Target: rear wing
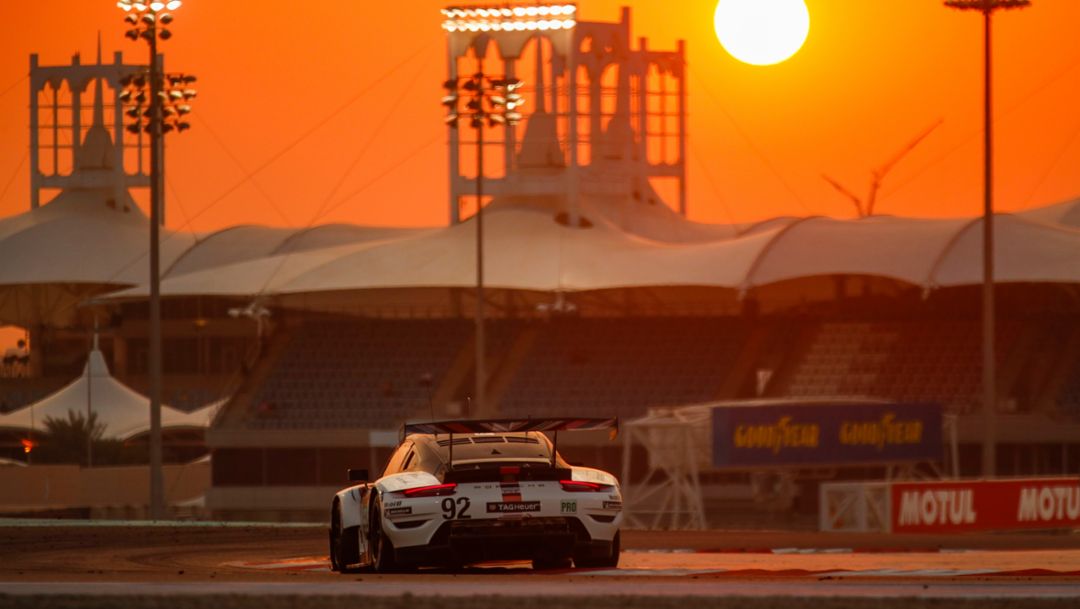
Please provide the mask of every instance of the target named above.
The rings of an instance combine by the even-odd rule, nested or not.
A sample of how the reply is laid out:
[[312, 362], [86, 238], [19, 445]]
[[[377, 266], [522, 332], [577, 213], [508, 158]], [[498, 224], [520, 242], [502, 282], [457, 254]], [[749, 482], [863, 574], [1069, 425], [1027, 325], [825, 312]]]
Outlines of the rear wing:
[[432, 434], [489, 433], [565, 431], [618, 430], [618, 418], [549, 418], [547, 419], [498, 419], [476, 420], [451, 420], [420, 423], [406, 423], [403, 427], [403, 436], [415, 433]]
[[449, 468], [453, 469], [453, 443], [452, 438], [453, 434], [472, 433], [554, 432], [551, 456], [551, 466], [555, 468], [559, 431], [577, 431], [610, 430], [612, 439], [618, 434], [618, 417], [611, 418], [569, 418], [458, 420], [436, 421], [425, 423], [405, 423], [402, 428], [402, 439], [410, 434], [447, 434], [451, 436], [449, 447]]

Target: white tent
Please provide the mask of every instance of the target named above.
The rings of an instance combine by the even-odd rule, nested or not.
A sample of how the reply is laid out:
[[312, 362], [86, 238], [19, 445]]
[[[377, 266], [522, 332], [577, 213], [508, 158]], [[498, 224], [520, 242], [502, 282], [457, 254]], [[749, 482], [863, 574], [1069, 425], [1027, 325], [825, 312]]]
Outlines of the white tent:
[[[47, 417], [66, 419], [69, 411], [85, 414], [88, 410], [96, 414], [98, 422], [105, 425], [103, 437], [126, 440], [145, 433], [149, 430], [150, 407], [148, 399], [114, 379], [110, 374], [102, 354], [96, 347], [90, 353], [82, 375], [65, 387], [36, 403], [16, 411], [0, 416], [0, 429], [31, 430], [37, 432], [44, 429], [44, 422]], [[217, 409], [217, 405], [210, 405], [190, 414], [162, 405], [162, 429], [207, 429]]]
[[[742, 291], [796, 279], [837, 275], [860, 275], [880, 277], [928, 289], [982, 282], [981, 219], [917, 219], [877, 216], [855, 221], [815, 217], [758, 225], [729, 238], [681, 243], [660, 242], [632, 235], [601, 216], [593, 216], [590, 228], [572, 228], [560, 223], [550, 209], [538, 206], [494, 205], [485, 212], [485, 282], [490, 288], [547, 292], [666, 286], [716, 287]], [[364, 290], [466, 288], [475, 284], [475, 228], [472, 220], [440, 230], [420, 231], [401, 237], [286, 253], [207, 268], [193, 273], [172, 273], [161, 284], [165, 296], [224, 295], [241, 297], [334, 294]], [[998, 214], [995, 221], [997, 278], [1001, 282], [1080, 283], [1080, 229], [1018, 215]], [[144, 285], [112, 294], [119, 298], [142, 298], [149, 292]]]
[[[132, 202], [117, 204], [106, 191], [90, 190], [64, 191], [48, 204], [16, 216], [0, 219], [0, 321], [26, 326], [39, 323], [57, 326], [69, 325], [75, 317], [80, 302], [90, 296], [120, 287], [146, 283], [149, 275], [148, 253], [149, 239], [148, 220]], [[162, 236], [161, 253], [163, 268], [195, 243], [195, 236], [189, 233], [165, 231]]]

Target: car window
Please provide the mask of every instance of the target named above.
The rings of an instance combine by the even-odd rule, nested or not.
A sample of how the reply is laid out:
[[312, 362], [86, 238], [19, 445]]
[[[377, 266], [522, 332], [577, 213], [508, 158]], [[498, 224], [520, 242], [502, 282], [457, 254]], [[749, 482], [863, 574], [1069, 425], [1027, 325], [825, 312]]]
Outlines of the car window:
[[[551, 447], [546, 438], [537, 434], [525, 436], [494, 434], [473, 434], [453, 437], [453, 457], [455, 462], [479, 460], [500, 460], [504, 461], [546, 459], [551, 459]], [[451, 443], [449, 438], [437, 440], [436, 444], [442, 461], [449, 461]]]
[[412, 447], [412, 442], [405, 442], [393, 453], [384, 470], [383, 475], [384, 476], [396, 473], [402, 471], [402, 464], [407, 454], [409, 454]]
[[414, 463], [416, 454], [415, 450], [410, 450], [407, 455], [405, 459], [401, 468], [402, 471], [410, 471], [410, 466]]

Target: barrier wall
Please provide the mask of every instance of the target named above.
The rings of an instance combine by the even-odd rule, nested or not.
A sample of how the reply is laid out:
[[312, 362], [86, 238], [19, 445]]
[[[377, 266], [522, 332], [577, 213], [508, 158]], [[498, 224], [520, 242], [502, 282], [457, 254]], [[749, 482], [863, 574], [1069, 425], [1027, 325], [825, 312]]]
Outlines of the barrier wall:
[[[149, 499], [149, 466], [128, 466], [87, 468], [71, 465], [35, 465], [24, 467], [0, 467], [0, 513], [24, 512], [71, 508], [89, 508], [119, 506], [145, 506]], [[194, 500], [204, 496], [210, 484], [210, 460], [200, 460], [188, 464], [166, 465], [162, 468], [167, 503], [172, 504]]]
[[979, 531], [1074, 528], [1080, 527], [1080, 477], [1061, 477], [1057, 478], [1019, 478], [1015, 479], [829, 483], [821, 486], [819, 498], [820, 508], [820, 528], [824, 531], [877, 531], [897, 533], [961, 533]]

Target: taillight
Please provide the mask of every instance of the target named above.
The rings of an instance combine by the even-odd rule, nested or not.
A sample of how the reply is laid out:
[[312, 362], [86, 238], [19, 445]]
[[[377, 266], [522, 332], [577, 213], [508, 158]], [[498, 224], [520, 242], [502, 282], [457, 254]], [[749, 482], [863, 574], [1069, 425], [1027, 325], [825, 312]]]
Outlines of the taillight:
[[561, 480], [560, 483], [564, 491], [569, 492], [607, 492], [615, 488], [611, 485], [603, 484], [585, 481], [569, 480]]
[[454, 494], [456, 489], [457, 483], [448, 483], [443, 484], [415, 487], [401, 491], [405, 496], [411, 498], [450, 495]]

